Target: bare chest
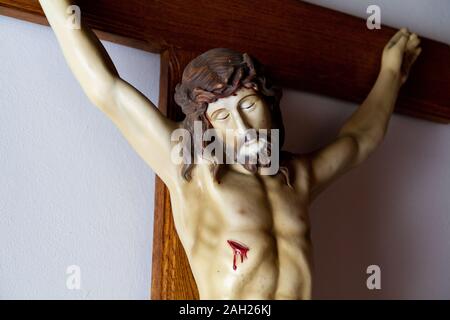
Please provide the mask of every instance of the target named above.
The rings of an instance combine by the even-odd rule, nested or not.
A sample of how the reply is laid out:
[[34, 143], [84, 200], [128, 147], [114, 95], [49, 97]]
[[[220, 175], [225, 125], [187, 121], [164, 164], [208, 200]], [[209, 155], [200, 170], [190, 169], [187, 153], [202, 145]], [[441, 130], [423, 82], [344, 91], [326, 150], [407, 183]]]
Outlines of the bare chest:
[[[219, 184], [205, 179], [204, 183], [197, 191], [190, 191], [184, 210], [189, 208], [189, 213], [184, 213], [184, 227], [178, 230], [182, 235], [196, 280], [203, 295], [216, 298], [224, 293], [227, 297], [242, 297], [244, 293], [251, 297], [261, 297], [272, 298], [277, 295], [292, 297], [308, 289], [309, 269], [309, 222], [307, 208], [307, 190], [289, 187], [282, 176], [263, 177], [252, 175], [244, 175], [233, 172], [222, 178]], [[224, 292], [224, 286], [230, 290]]]
[[189, 203], [184, 207], [190, 210], [187, 228], [191, 230], [190, 235], [198, 238], [197, 232], [216, 234], [230, 231], [235, 232], [245, 231], [271, 234], [272, 237], [295, 236], [301, 236], [309, 231], [309, 222], [307, 208], [307, 190], [300, 187], [293, 188], [288, 185], [282, 175], [266, 176], [251, 175], [233, 172], [229, 172], [217, 183], [212, 180], [205, 179], [200, 187], [183, 198]]

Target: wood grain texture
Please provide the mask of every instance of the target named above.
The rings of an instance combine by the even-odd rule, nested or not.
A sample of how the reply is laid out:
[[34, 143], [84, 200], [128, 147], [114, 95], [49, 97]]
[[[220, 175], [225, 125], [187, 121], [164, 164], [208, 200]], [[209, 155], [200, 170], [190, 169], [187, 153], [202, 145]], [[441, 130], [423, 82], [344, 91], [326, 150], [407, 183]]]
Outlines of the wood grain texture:
[[[117, 34], [106, 31], [99, 30], [92, 26], [92, 28], [95, 33], [100, 39], [123, 45], [147, 51], [157, 53], [161, 52], [161, 47], [156, 43], [152, 43], [139, 39], [131, 38], [126, 36], [122, 36]], [[33, 9], [28, 10], [24, 9], [21, 9], [19, 5], [12, 6], [8, 5], [11, 1], [0, 1], [0, 15], [2, 15], [19, 19], [39, 24], [48, 26], [48, 22], [41, 10]], [[35, 8], [30, 5], [25, 8]]]
[[[152, 278], [151, 299], [167, 299], [171, 300], [180, 299], [190, 300], [199, 298], [198, 291], [184, 250], [175, 229], [171, 208], [169, 191], [162, 181], [157, 176], [156, 186], [153, 243], [152, 274]], [[171, 48], [165, 51], [161, 54], [160, 86], [159, 101], [159, 108], [165, 115], [174, 120], [178, 120], [182, 119], [182, 113], [180, 108], [175, 106], [175, 102], [173, 97], [176, 84], [180, 81], [184, 66], [197, 55], [195, 53]]]
[[[79, 0], [83, 16], [94, 29], [134, 41], [141, 47], [156, 53], [171, 47], [200, 53], [214, 47], [228, 47], [248, 53], [256, 57], [264, 64], [277, 82], [285, 87], [317, 93], [357, 103], [361, 103], [367, 95], [377, 76], [382, 48], [395, 30], [388, 27], [372, 31], [367, 29], [362, 19], [296, 0], [248, 0], [244, 1], [234, 0], [196, 1], [188, 0], [155, 1], [137, 0], [95, 0]], [[423, 52], [408, 82], [401, 92], [395, 112], [442, 122], [450, 122], [450, 46], [423, 38]], [[17, 9], [30, 15], [43, 15], [37, 0], [0, 0], [0, 7]]]
[[[382, 48], [396, 30], [388, 27], [373, 31], [366, 29], [365, 20], [295, 0], [214, 0], [189, 0], [153, 1], [147, 0], [79, 0], [83, 17], [101, 38], [156, 53], [161, 53], [161, 79], [159, 108], [171, 119], [180, 120], [183, 116], [173, 100], [174, 87], [181, 78], [183, 68], [195, 56], [213, 47], [227, 47], [251, 54], [263, 63], [276, 82], [287, 88], [308, 91], [357, 103], [361, 103], [371, 89], [378, 73]], [[198, 292], [186, 256], [174, 228], [169, 192], [158, 177], [156, 183], [152, 282], [152, 299], [198, 299]], [[450, 119], [450, 49], [448, 45], [423, 38], [423, 52], [399, 98], [396, 112], [426, 119], [448, 123]], [[46, 21], [37, 0], [0, 0], [0, 13], [45, 25]]]

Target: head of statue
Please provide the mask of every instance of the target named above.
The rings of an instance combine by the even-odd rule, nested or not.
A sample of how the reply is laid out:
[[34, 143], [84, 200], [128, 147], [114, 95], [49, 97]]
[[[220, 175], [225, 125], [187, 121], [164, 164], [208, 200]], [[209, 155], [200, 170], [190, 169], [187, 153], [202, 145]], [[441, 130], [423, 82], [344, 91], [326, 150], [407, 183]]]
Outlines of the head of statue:
[[[174, 99], [186, 116], [182, 123], [183, 128], [194, 134], [194, 123], [201, 124], [202, 131], [213, 129], [218, 140], [225, 145], [223, 150], [227, 150], [227, 145], [233, 144], [233, 157], [244, 156], [240, 159], [248, 159], [245, 155], [260, 154], [261, 149], [268, 149], [268, 156], [275, 151], [280, 153], [284, 140], [284, 128], [279, 104], [282, 96], [282, 89], [272, 84], [265, 72], [263, 65], [246, 53], [242, 53], [226, 48], [216, 48], [205, 52], [194, 59], [185, 67], [181, 82], [176, 86]], [[267, 159], [255, 162], [243, 161], [242, 166], [251, 173], [256, 173], [259, 167], [268, 166]], [[193, 160], [182, 165], [182, 175], [188, 182], [191, 178], [190, 173], [194, 165]], [[211, 171], [217, 182], [221, 163], [213, 163]], [[271, 142], [271, 133], [276, 130], [278, 136], [276, 147]], [[193, 150], [189, 156], [193, 158], [196, 156]], [[260, 135], [260, 131], [266, 131], [267, 135]], [[202, 148], [207, 147], [208, 143], [203, 143]]]

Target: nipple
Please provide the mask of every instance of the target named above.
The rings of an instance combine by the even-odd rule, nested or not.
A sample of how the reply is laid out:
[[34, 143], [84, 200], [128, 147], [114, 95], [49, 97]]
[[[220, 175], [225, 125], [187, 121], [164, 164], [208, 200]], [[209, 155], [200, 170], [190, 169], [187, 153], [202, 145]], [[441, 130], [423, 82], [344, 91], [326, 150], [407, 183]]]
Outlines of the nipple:
[[237, 268], [236, 262], [237, 258], [237, 255], [239, 255], [241, 259], [241, 264], [247, 257], [247, 253], [249, 250], [249, 248], [244, 245], [232, 240], [227, 240], [228, 244], [229, 244], [233, 251], [233, 270], [236, 270]]

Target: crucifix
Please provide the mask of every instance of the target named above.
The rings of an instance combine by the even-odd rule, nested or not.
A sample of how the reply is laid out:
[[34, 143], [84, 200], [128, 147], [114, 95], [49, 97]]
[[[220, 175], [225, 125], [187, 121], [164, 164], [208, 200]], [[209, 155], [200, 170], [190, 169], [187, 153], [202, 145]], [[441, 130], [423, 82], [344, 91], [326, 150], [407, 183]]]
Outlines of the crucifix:
[[[184, 120], [176, 122], [163, 115], [153, 103], [118, 74], [113, 63], [97, 38], [83, 21], [78, 21], [75, 29], [67, 25], [67, 10], [74, 4], [69, 0], [39, 0], [55, 33], [68, 64], [86, 94], [94, 104], [110, 118], [135, 150], [163, 181], [169, 189], [175, 227], [188, 258], [201, 299], [310, 299], [312, 286], [311, 245], [308, 207], [321, 191], [339, 176], [362, 163], [383, 140], [401, 86], [406, 82], [411, 68], [421, 51], [419, 37], [405, 29], [398, 31], [385, 46], [382, 54], [380, 71], [373, 87], [362, 104], [343, 125], [334, 141], [319, 149], [306, 154], [294, 154], [282, 151], [284, 131], [280, 108], [281, 88], [275, 86], [265, 73], [262, 65], [248, 54], [225, 48], [213, 48], [194, 58], [185, 68], [180, 83], [176, 86], [174, 98], [185, 115]], [[213, 130], [214, 142], [228, 150], [215, 149], [208, 155], [203, 154], [210, 144], [196, 140], [193, 130], [197, 123], [203, 130]], [[187, 133], [188, 141], [173, 141], [172, 134], [178, 130]], [[175, 160], [174, 151], [181, 144], [181, 161]], [[224, 162], [223, 153], [231, 157], [232, 162]], [[201, 150], [193, 152], [190, 147], [199, 144]], [[267, 170], [275, 164], [273, 154], [277, 156], [275, 170]], [[267, 129], [275, 133], [267, 135]]]
[[[133, 110], [144, 116], [151, 114], [156, 115], [164, 122], [181, 124], [184, 117], [191, 117], [207, 103], [203, 120], [220, 131], [230, 119], [238, 129], [240, 124], [257, 126], [247, 117], [256, 110], [269, 111], [270, 117], [256, 118], [266, 123], [277, 113], [275, 100], [280, 96], [276, 87], [267, 88], [266, 95], [261, 95], [261, 82], [256, 79], [263, 75], [255, 58], [260, 58], [274, 75], [275, 82], [287, 86], [334, 96], [356, 102], [366, 103], [380, 85], [388, 83], [385, 70], [393, 69], [391, 63], [383, 63], [379, 68], [379, 62], [395, 61], [404, 77], [397, 75], [395, 83], [402, 84], [412, 61], [418, 53], [415, 49], [404, 51], [401, 59], [381, 59], [381, 51], [388, 52], [396, 45], [386, 44], [394, 32], [389, 27], [372, 33], [357, 27], [365, 21], [297, 1], [267, 1], [273, 13], [270, 19], [264, 18], [264, 7], [252, 7], [251, 3], [235, 2], [240, 10], [235, 10], [224, 1], [217, 1], [204, 8], [202, 14], [194, 18], [212, 32], [203, 34], [189, 24], [195, 14], [188, 1], [179, 2], [176, 7], [155, 2], [134, 0], [124, 4], [120, 2], [94, 2], [80, 1], [83, 18], [80, 33], [84, 44], [75, 48], [62, 44], [73, 36], [58, 35], [57, 22], [52, 23], [52, 11], [56, 21], [67, 17], [66, 7], [59, 15], [55, 1], [41, 1], [50, 22], [57, 35], [67, 59], [81, 85], [88, 90], [91, 84], [112, 82], [96, 80], [112, 76], [116, 90], [113, 97], [144, 104], [152, 108], [127, 108], [120, 102], [121, 110]], [[265, 228], [263, 222], [270, 226], [272, 260], [282, 261], [282, 255], [272, 253], [284, 241], [274, 233], [275, 225], [275, 212], [289, 211], [271, 209], [269, 214], [266, 207], [276, 206], [269, 188], [285, 188], [285, 196], [302, 202], [295, 192], [308, 190], [301, 182], [302, 172], [306, 174], [305, 164], [312, 164], [313, 154], [286, 162], [290, 155], [284, 154], [280, 158], [280, 173], [275, 175], [262, 175], [263, 165], [253, 172], [251, 166], [223, 165], [216, 171], [198, 164], [177, 171], [173, 176], [192, 188], [200, 171], [211, 184], [209, 190], [217, 196], [205, 200], [217, 215], [230, 218], [222, 212], [225, 207], [245, 226], [245, 218], [271, 217], [272, 221], [254, 221]], [[187, 230], [177, 227], [178, 236], [175, 232], [176, 216], [181, 209], [174, 207], [172, 220], [172, 206], [176, 204], [169, 179], [155, 169], [170, 188], [168, 190], [160, 179], [157, 183], [154, 242], [152, 299], [198, 298], [196, 283], [200, 290], [200, 298], [217, 297], [220, 293], [222, 298], [255, 298], [252, 281], [236, 282], [226, 282], [234, 290], [217, 293], [206, 285], [201, 271], [204, 266], [190, 249]], [[446, 61], [449, 56], [449, 47], [423, 38], [424, 52], [414, 68], [414, 77], [403, 85], [390, 87], [392, 96], [385, 117], [389, 117], [399, 86], [403, 88], [395, 111], [428, 119], [447, 122], [450, 117], [447, 91], [450, 75]], [[97, 29], [97, 36], [161, 54], [161, 76], [160, 113], [136, 90], [114, 74], [114, 67], [94, 35], [83, 22], [87, 21]], [[223, 79], [234, 79], [224, 71], [221, 76], [223, 87], [215, 88], [217, 94], [228, 93], [214, 101], [194, 101], [199, 108], [188, 108], [192, 101], [185, 99], [184, 90], [192, 86], [197, 69], [194, 62], [228, 61], [229, 57], [233, 70], [242, 70], [241, 80], [245, 80], [252, 70], [258, 71], [253, 79], [248, 78], [247, 86], [232, 87]], [[311, 284], [308, 251], [309, 231], [306, 210], [298, 218], [302, 222], [294, 224], [306, 250], [295, 252], [297, 267], [302, 258], [301, 277], [292, 283], [294, 294], [288, 294], [289, 288], [282, 286], [284, 273], [265, 262], [261, 268], [267, 268], [268, 282], [258, 281], [273, 291], [257, 291], [261, 298], [308, 298]], [[255, 245], [268, 240], [251, 240], [251, 234], [236, 236], [230, 233], [218, 245], [223, 255], [223, 269], [231, 278], [242, 275], [249, 271], [261, 255], [261, 245]], [[42, 23], [40, 6], [33, 1], [0, 0], [0, 13], [11, 15]], [[226, 187], [244, 183], [248, 195], [269, 203], [258, 216], [252, 200], [236, 201], [241, 194], [233, 195], [233, 187], [227, 192]], [[84, 75], [81, 68], [73, 67], [70, 61], [72, 55], [106, 72], [93, 72], [94, 80]], [[132, 126], [133, 130], [127, 130], [127, 125], [120, 124], [125, 117], [113, 116], [110, 103], [105, 111], [125, 135], [130, 134], [138, 138], [139, 126]], [[403, 29], [392, 38], [397, 46], [400, 39], [411, 45], [419, 41], [414, 35]], [[354, 133], [338, 138], [334, 142], [346, 140], [345, 146], [357, 145]], [[106, 96], [98, 93], [110, 86], [90, 94], [95, 105], [101, 105]], [[341, 23], [340, 33], [347, 36], [344, 41], [333, 33], [333, 24]], [[233, 14], [237, 23], [228, 26], [226, 19], [218, 24], [228, 14]], [[354, 78], [346, 77], [351, 70], [361, 70], [362, 77]], [[212, 225], [200, 231], [216, 236]], [[346, 52], [350, 49], [360, 59], [348, 59]], [[215, 237], [201, 236], [204, 247]], [[316, 54], [327, 51], [327, 45], [334, 48], [333, 55]], [[309, 200], [320, 191], [320, 187], [315, 187], [315, 192], [307, 191]], [[195, 277], [194, 281], [182, 244], [187, 252]], [[135, 149], [141, 139], [128, 139]], [[246, 23], [246, 16], [252, 13], [252, 26]], [[206, 259], [208, 264], [219, 263], [221, 255], [215, 260]], [[226, 51], [216, 49], [225, 47], [242, 49]], [[429, 75], [438, 73], [441, 77], [430, 79]], [[244, 202], [248, 208], [232, 206]], [[81, 48], [87, 49], [91, 54], [83, 54]], [[183, 82], [182, 74], [185, 69], [187, 76]], [[165, 130], [152, 127], [160, 134]], [[303, 30], [316, 30], [313, 35]], [[72, 2], [60, 1], [68, 7]], [[101, 63], [93, 63], [92, 55]], [[198, 97], [207, 98], [208, 94], [199, 94]], [[277, 203], [289, 204], [289, 199]], [[284, 271], [293, 266], [285, 265]], [[284, 250], [284, 258], [290, 251]], [[353, 153], [336, 152], [340, 155]]]

